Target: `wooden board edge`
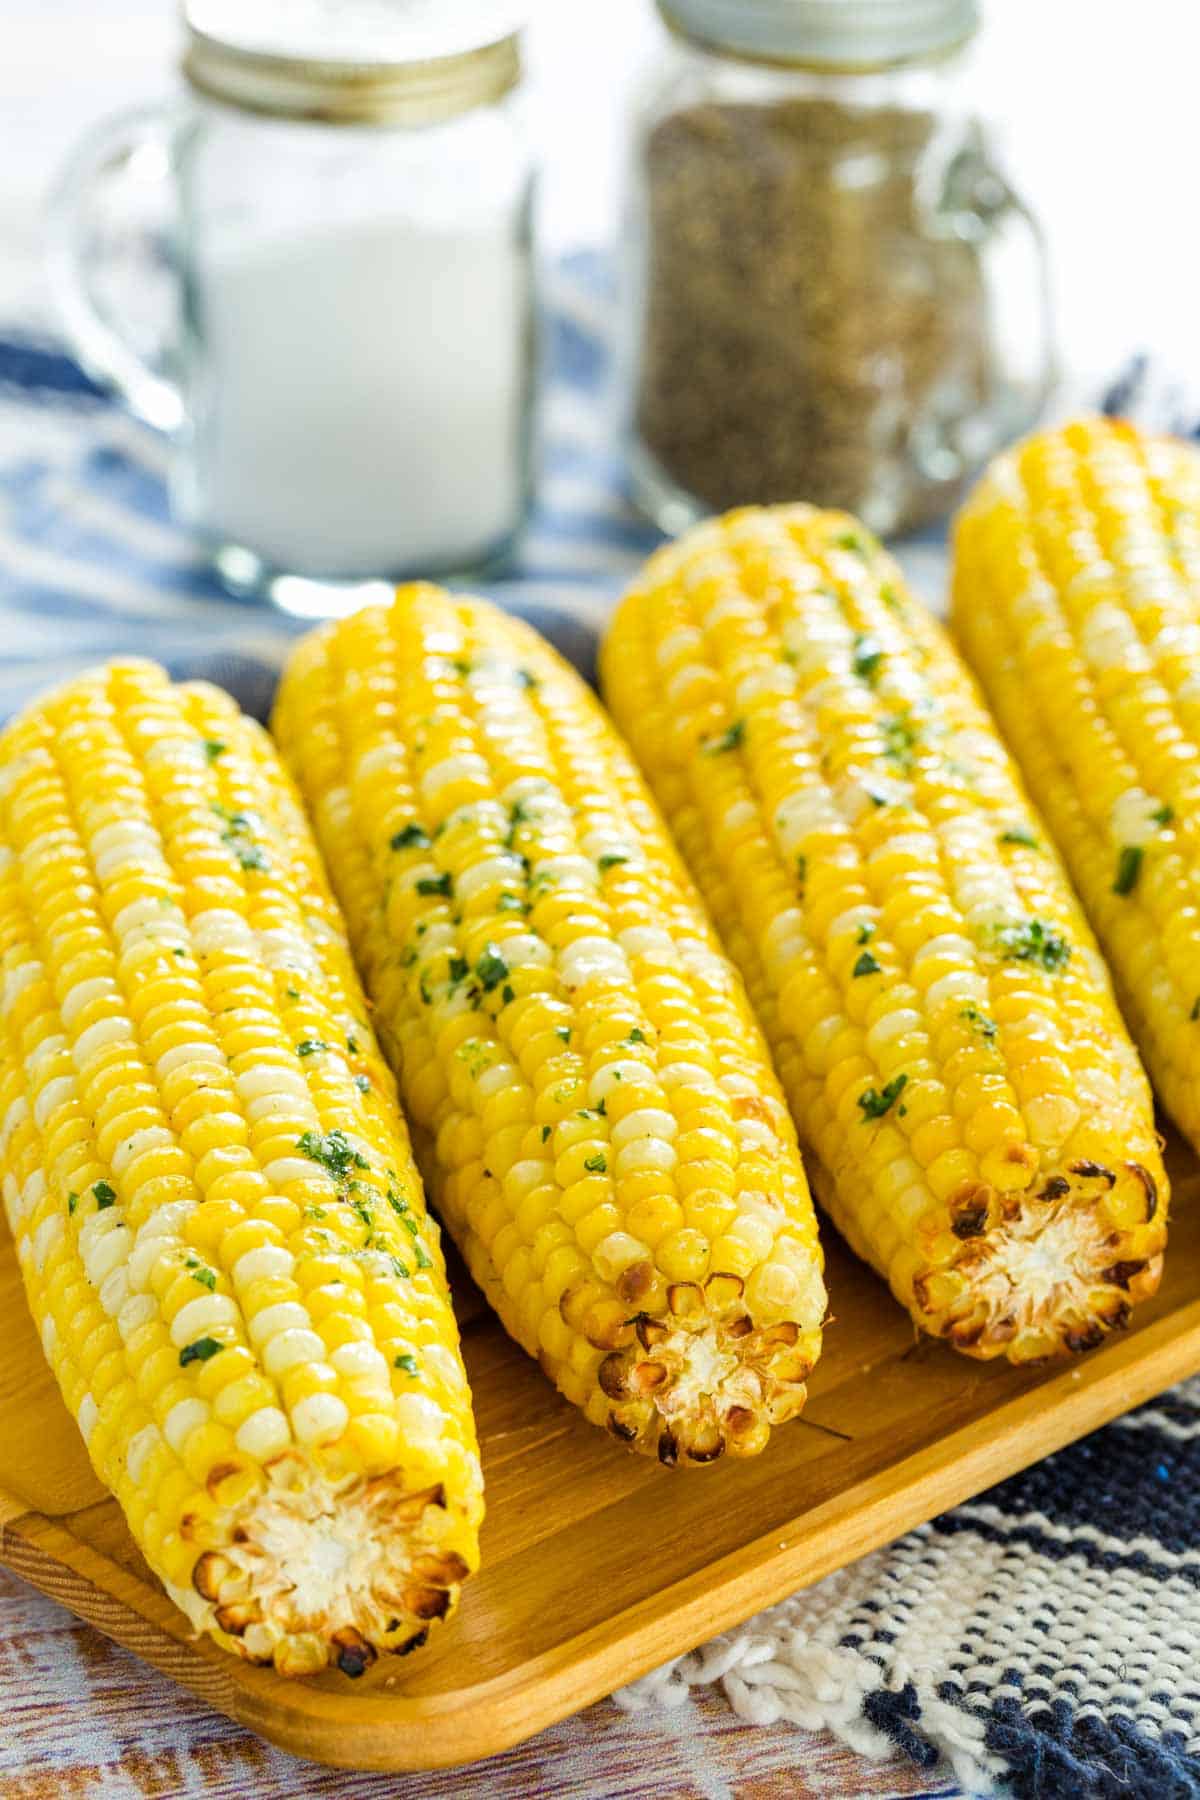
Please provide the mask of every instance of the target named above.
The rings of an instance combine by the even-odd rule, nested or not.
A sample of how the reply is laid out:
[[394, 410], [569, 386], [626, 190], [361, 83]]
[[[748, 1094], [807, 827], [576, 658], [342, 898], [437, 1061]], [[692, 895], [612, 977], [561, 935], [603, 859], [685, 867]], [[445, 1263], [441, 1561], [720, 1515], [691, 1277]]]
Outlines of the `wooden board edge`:
[[52, 1521], [24, 1510], [0, 1491], [0, 1561], [221, 1712], [292, 1754], [333, 1767], [391, 1772], [455, 1767], [502, 1752], [719, 1632], [833, 1572], [1126, 1412], [1200, 1369], [1199, 1300], [1025, 1392], [795, 1521], [509, 1672], [447, 1694], [412, 1697], [375, 1688], [359, 1696], [285, 1682], [193, 1637], [187, 1622], [166, 1597]]

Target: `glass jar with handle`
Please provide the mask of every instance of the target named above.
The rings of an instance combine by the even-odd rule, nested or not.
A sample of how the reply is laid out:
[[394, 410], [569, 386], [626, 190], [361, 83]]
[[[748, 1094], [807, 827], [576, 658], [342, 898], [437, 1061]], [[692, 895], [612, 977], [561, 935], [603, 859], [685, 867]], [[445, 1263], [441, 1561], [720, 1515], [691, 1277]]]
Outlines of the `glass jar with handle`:
[[852, 510], [880, 532], [903, 531], [947, 510], [969, 472], [1036, 417], [1050, 388], [1053, 359], [1045, 260], [1039, 228], [1000, 170], [985, 124], [972, 104], [967, 49], [978, 22], [976, 0], [658, 0], [670, 36], [635, 125], [625, 249], [626, 358], [632, 484], [643, 508], [666, 530], [681, 530], [707, 512], [742, 504], [802, 499]]
[[[179, 107], [111, 121], [84, 144], [60, 183], [52, 218], [52, 267], [59, 303], [78, 353], [90, 370], [115, 386], [135, 413], [171, 434], [173, 506], [208, 544], [227, 583], [306, 613], [339, 609], [341, 585], [366, 578], [458, 572], [494, 564], [511, 548], [529, 501], [534, 387], [533, 158], [520, 88], [519, 19], [510, 0], [186, 0], [184, 72], [191, 92]], [[163, 367], [149, 368], [97, 295], [105, 248], [97, 228], [106, 184], [119, 169], [167, 177], [165, 255], [178, 289], [178, 330]]]

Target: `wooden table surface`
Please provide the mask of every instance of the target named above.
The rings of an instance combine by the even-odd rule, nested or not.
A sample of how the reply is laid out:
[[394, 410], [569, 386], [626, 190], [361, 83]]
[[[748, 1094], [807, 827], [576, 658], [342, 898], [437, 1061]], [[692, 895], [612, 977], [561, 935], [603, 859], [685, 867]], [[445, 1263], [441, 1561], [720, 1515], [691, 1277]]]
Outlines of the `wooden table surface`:
[[566, 1800], [854, 1800], [959, 1794], [952, 1780], [932, 1778], [904, 1762], [869, 1763], [827, 1735], [741, 1725], [722, 1697], [710, 1691], [681, 1707], [630, 1714], [604, 1702], [514, 1750], [463, 1770], [412, 1776], [354, 1775], [303, 1764], [239, 1730], [4, 1570], [0, 1570], [0, 1795], [5, 1800], [156, 1800], [185, 1795], [217, 1800], [305, 1800], [309, 1796], [335, 1796], [340, 1800], [528, 1800], [545, 1795]]

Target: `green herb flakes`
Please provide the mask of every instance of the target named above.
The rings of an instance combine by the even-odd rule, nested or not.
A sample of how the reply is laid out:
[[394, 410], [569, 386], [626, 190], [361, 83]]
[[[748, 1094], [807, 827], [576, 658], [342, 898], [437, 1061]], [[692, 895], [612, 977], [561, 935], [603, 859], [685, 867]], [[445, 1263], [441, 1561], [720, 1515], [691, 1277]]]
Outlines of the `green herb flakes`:
[[194, 1362], [206, 1362], [218, 1353], [223, 1347], [219, 1341], [209, 1336], [204, 1336], [181, 1348], [179, 1355], [179, 1366], [185, 1367]]
[[703, 754], [711, 756], [722, 754], [739, 748], [744, 743], [746, 727], [744, 720], [737, 720], [727, 730], [717, 736], [706, 741], [702, 746]]
[[1138, 883], [1144, 858], [1144, 849], [1140, 846], [1127, 845], [1120, 850], [1115, 877], [1112, 886], [1113, 893], [1122, 896], [1127, 896]]
[[969, 1003], [961, 1009], [960, 1016], [974, 1027], [987, 1042], [994, 1041], [998, 1029], [995, 1021], [981, 1011], [973, 1003]]
[[394, 851], [412, 848], [427, 848], [431, 845], [429, 836], [417, 822], [411, 822], [390, 837], [390, 848]]
[[426, 897], [436, 896], [449, 897], [452, 891], [452, 880], [449, 872], [443, 872], [436, 876], [419, 878], [416, 883], [416, 894]]
[[296, 1142], [301, 1153], [322, 1167], [338, 1183], [347, 1181], [352, 1169], [367, 1170], [370, 1164], [354, 1147], [341, 1129], [335, 1128], [325, 1134], [312, 1130], [305, 1131]]
[[881, 971], [881, 965], [867, 949], [860, 953], [852, 972], [854, 979]]
[[883, 649], [873, 637], [867, 634], [857, 634], [854, 641], [854, 650], [852, 666], [855, 676], [874, 686], [884, 655]]
[[106, 1210], [115, 1205], [117, 1198], [116, 1192], [107, 1181], [100, 1180], [92, 1185], [92, 1193], [96, 1201], [98, 1210]]
[[1071, 955], [1071, 947], [1067, 939], [1059, 932], [1038, 919], [1034, 918], [1011, 925], [997, 928], [995, 935], [996, 943], [1004, 959], [1035, 963], [1050, 973], [1064, 967]]
[[908, 1075], [901, 1073], [888, 1082], [882, 1089], [868, 1088], [857, 1100], [865, 1120], [875, 1120], [881, 1118], [888, 1112], [907, 1084]]
[[509, 966], [497, 948], [489, 944], [476, 962], [475, 973], [485, 992], [493, 991], [509, 974]]
[[415, 1379], [418, 1375], [418, 1364], [415, 1356], [410, 1353], [398, 1354], [394, 1359], [394, 1368], [402, 1371]]
[[584, 1160], [584, 1168], [588, 1173], [597, 1174], [603, 1174], [607, 1172], [607, 1163], [606, 1156], [602, 1153], [598, 1153]]

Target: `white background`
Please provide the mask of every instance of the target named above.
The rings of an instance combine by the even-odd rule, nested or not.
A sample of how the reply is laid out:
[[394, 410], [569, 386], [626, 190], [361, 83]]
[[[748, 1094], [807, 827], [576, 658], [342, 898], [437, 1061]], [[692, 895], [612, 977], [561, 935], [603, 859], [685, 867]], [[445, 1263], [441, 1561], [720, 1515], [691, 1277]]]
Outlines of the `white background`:
[[[1047, 223], [1054, 255], [1061, 328], [1069, 366], [1075, 373], [1103, 376], [1132, 348], [1145, 347], [1200, 393], [1198, 175], [1195, 150], [1200, 9], [1195, 0], [992, 0], [976, 63], [982, 92], [1001, 127], [1023, 189]], [[75, 136], [112, 108], [171, 93], [179, 38], [172, 0], [0, 0], [0, 318], [29, 297], [44, 189]], [[540, 0], [528, 36], [529, 70], [546, 169], [543, 221], [550, 245], [605, 242], [614, 232], [623, 119], [631, 95], [661, 43], [650, 0]]]

